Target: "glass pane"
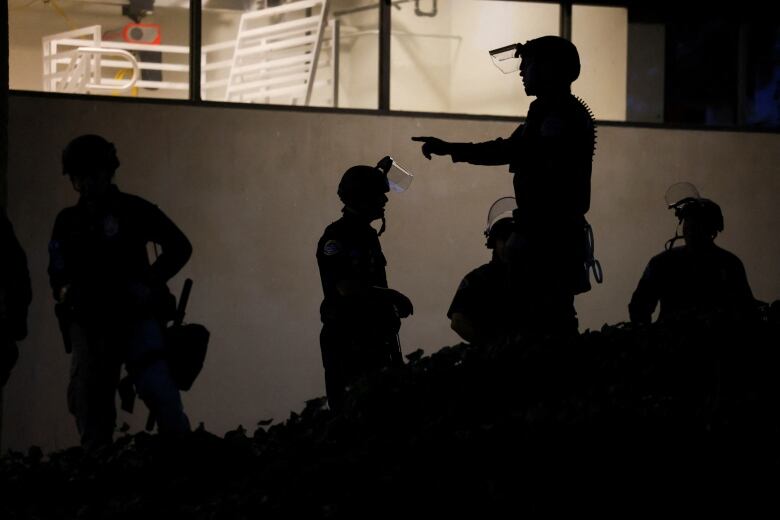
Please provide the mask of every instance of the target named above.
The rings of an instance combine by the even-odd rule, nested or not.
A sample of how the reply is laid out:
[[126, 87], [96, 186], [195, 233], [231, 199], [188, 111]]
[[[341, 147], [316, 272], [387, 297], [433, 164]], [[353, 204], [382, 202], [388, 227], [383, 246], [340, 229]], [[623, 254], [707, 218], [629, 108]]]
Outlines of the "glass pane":
[[665, 25], [656, 21], [630, 22], [628, 32], [628, 60], [626, 94], [627, 98], [626, 119], [633, 122], [663, 123], [664, 118], [665, 60]]
[[581, 63], [581, 75], [572, 86], [573, 93], [583, 99], [589, 106], [598, 120], [626, 121], [627, 64], [628, 42], [628, 9], [618, 7], [601, 7], [574, 5], [572, 9], [572, 41], [578, 47]]
[[241, 0], [210, 0], [204, 3], [202, 41], [202, 98], [206, 100], [289, 105], [377, 108], [378, 44], [378, 0], [262, 0], [252, 3]]
[[693, 22], [672, 20], [666, 24], [666, 58], [665, 122], [689, 123], [722, 126], [731, 126], [737, 123], [737, 86], [739, 25], [724, 19], [703, 19]]
[[339, 51], [338, 98], [338, 107], [353, 108], [374, 109], [378, 108], [379, 77], [379, 0], [334, 0], [332, 11], [335, 19], [339, 21], [339, 42], [337, 46]]
[[777, 22], [766, 21], [743, 24], [741, 38], [744, 60], [744, 82], [739, 83], [744, 86], [741, 93], [743, 106], [740, 115], [744, 123], [750, 127], [780, 129], [780, 27]]
[[51, 0], [47, 1], [9, 0], [9, 72], [11, 89], [138, 97], [169, 98], [189, 98], [189, 0], [132, 0], [128, 2], [97, 2], [85, 0]]
[[682, 10], [668, 10], [651, 3], [638, 3], [629, 8], [627, 107], [627, 121], [705, 126], [777, 129], [780, 125], [780, 102], [777, 94], [780, 90], [780, 31], [775, 20], [760, 11], [743, 10], [739, 13], [714, 9]]
[[490, 50], [541, 36], [559, 33], [559, 5], [549, 3], [513, 2], [494, 0], [411, 0], [397, 3], [397, 8], [392, 9], [391, 86], [391, 108], [397, 110], [518, 116], [525, 115], [532, 98], [526, 97], [518, 74], [504, 74], [494, 64], [489, 53]]

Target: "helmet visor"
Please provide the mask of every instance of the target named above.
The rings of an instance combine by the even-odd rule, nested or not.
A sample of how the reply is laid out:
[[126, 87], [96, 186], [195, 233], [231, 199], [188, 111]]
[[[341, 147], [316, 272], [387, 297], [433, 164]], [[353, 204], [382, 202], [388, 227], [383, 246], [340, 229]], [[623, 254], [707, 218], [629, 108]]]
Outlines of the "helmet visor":
[[665, 201], [668, 208], [676, 208], [687, 203], [701, 198], [697, 189], [693, 184], [686, 182], [680, 182], [672, 185], [667, 189], [665, 196]]
[[520, 55], [521, 44], [517, 43], [491, 50], [490, 49], [489, 53], [494, 64], [497, 67], [505, 74], [510, 74], [519, 70], [521, 60]]
[[494, 202], [489, 211], [487, 219], [487, 226], [485, 232], [486, 236], [489, 234], [491, 229], [496, 222], [505, 218], [513, 218], [513, 212], [517, 207], [516, 201], [514, 197], [503, 197]]
[[387, 173], [387, 177], [389, 188], [396, 193], [405, 192], [410, 186], [415, 176], [391, 157], [392, 161], [392, 165], [390, 169]]

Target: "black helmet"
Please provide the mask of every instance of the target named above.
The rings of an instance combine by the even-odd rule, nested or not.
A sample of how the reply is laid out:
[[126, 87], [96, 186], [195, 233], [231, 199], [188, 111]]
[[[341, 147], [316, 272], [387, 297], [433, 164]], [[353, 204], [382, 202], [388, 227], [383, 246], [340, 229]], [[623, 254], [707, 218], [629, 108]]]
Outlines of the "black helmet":
[[496, 241], [499, 240], [506, 241], [514, 230], [514, 221], [512, 217], [504, 217], [492, 224], [487, 233], [487, 238], [486, 247], [489, 249], [494, 249], [496, 245]]
[[581, 67], [579, 55], [576, 47], [572, 42], [564, 38], [557, 36], [545, 36], [530, 40], [518, 47], [518, 52], [522, 58], [531, 58], [538, 62], [555, 66], [553, 71], [557, 71], [559, 78], [563, 81], [570, 83], [576, 80], [579, 76]]
[[687, 219], [694, 219], [713, 235], [723, 231], [724, 227], [724, 218], [720, 206], [709, 199], [700, 198], [698, 199], [693, 199], [683, 204], [677, 209], [676, 213], [681, 222]]
[[343, 175], [338, 186], [338, 196], [345, 205], [349, 206], [364, 198], [389, 192], [389, 186], [386, 174], [378, 168], [364, 165], [350, 167]]
[[91, 175], [101, 170], [106, 170], [113, 174], [120, 165], [116, 152], [115, 146], [102, 137], [94, 134], [86, 134], [73, 139], [65, 148], [62, 153], [62, 159], [63, 175], [80, 176]]

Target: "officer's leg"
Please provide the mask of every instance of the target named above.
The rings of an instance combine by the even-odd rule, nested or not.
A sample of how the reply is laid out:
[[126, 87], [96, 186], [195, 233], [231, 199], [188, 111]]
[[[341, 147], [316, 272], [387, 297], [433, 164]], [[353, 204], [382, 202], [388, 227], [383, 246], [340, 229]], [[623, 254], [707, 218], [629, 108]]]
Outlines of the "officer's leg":
[[569, 336], [578, 334], [578, 322], [574, 304], [574, 297], [567, 278], [569, 267], [566, 261], [554, 255], [541, 254], [526, 247], [516, 249], [510, 253], [509, 276], [509, 283], [513, 296], [513, 310], [517, 320], [510, 329], [527, 337], [539, 337], [547, 335]]
[[538, 283], [537, 263], [533, 262], [532, 247], [525, 238], [513, 232], [507, 240], [505, 253], [508, 261], [508, 283], [511, 296], [510, 300], [511, 310], [508, 314], [513, 317], [512, 322], [506, 325], [505, 329], [512, 335], [520, 334], [527, 336], [538, 327], [536, 314], [539, 306]]
[[344, 367], [344, 361], [339, 353], [342, 348], [340, 335], [334, 332], [330, 326], [324, 325], [320, 335], [320, 342], [323, 364], [325, 375], [326, 393], [330, 409], [336, 411], [341, 409], [346, 391], [347, 379]]
[[164, 342], [160, 325], [154, 320], [143, 320], [130, 327], [127, 360], [130, 365], [143, 359], [152, 359], [143, 363], [134, 376], [134, 382], [139, 396], [156, 417], [160, 433], [182, 433], [190, 431], [189, 421], [184, 412], [179, 390], [170, 373], [167, 361], [163, 358]]
[[555, 335], [557, 337], [565, 337], [576, 336], [578, 333], [578, 321], [576, 311], [574, 305], [574, 297], [569, 290], [553, 290], [547, 293], [543, 304], [540, 309], [540, 321], [549, 334]]
[[72, 323], [68, 329], [72, 346], [71, 370], [67, 396], [69, 411], [75, 416], [82, 446], [86, 449], [90, 450], [111, 444], [116, 421], [115, 394], [119, 378], [121, 365], [117, 351], [118, 346], [109, 344], [103, 330], [98, 326], [84, 326], [78, 323]]

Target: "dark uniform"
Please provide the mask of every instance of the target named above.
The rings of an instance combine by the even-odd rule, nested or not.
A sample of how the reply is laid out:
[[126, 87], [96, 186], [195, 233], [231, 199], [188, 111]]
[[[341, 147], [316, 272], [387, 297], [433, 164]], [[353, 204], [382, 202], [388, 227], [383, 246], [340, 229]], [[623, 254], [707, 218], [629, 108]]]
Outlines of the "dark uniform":
[[[93, 448], [111, 442], [116, 417], [115, 396], [122, 363], [126, 363], [139, 395], [156, 415], [161, 432], [177, 432], [189, 430], [189, 423], [183, 411], [178, 389], [173, 382], [163, 355], [162, 326], [174, 316], [175, 304], [165, 283], [182, 268], [191, 255], [191, 245], [183, 233], [158, 207], [136, 196], [122, 193], [112, 184], [108, 193], [95, 207], [85, 203], [82, 197], [77, 205], [63, 210], [56, 219], [49, 248], [50, 260], [48, 272], [55, 298], [59, 299], [63, 288], [67, 287], [67, 293], [57, 309], [67, 348], [72, 349], [71, 377], [68, 392], [69, 408], [76, 418], [83, 445]], [[163, 253], [150, 265], [146, 248], [150, 242], [160, 245]]]
[[397, 337], [400, 326], [400, 320], [392, 303], [379, 295], [376, 291], [364, 290], [349, 296], [342, 296], [336, 287], [340, 281], [351, 280], [358, 282], [362, 288], [387, 288], [386, 264], [377, 233], [366, 221], [346, 212], [343, 217], [327, 227], [317, 246], [317, 258], [324, 294], [320, 312], [323, 325], [320, 338], [328, 399], [332, 408], [340, 408], [346, 386], [363, 374], [402, 362]]
[[452, 143], [452, 161], [483, 165], [508, 164], [513, 176], [513, 183], [518, 209], [513, 213], [517, 231], [508, 244], [512, 282], [519, 314], [525, 329], [577, 331], [577, 322], [573, 302], [574, 295], [589, 289], [585, 260], [585, 213], [589, 210], [592, 161], [595, 148], [595, 124], [587, 107], [571, 93], [538, 98], [531, 103], [525, 124], [519, 126], [510, 137], [481, 143]]
[[673, 248], [652, 258], [646, 268], [632, 297], [629, 307], [631, 321], [637, 323], [649, 323], [656, 306], [660, 302], [659, 321], [692, 317], [698, 314], [720, 311], [742, 313], [749, 313], [755, 307], [755, 301], [742, 263], [737, 256], [713, 244], [703, 250], [694, 251], [687, 247]]
[[18, 349], [16, 343], [27, 336], [27, 313], [32, 296], [26, 256], [14, 233], [13, 228], [4, 211], [0, 211], [0, 389], [4, 386], [18, 357]]
[[478, 333], [480, 341], [489, 342], [506, 336], [510, 331], [513, 317], [511, 310], [511, 293], [508, 286], [508, 268], [506, 264], [496, 259], [473, 270], [464, 277], [459, 286], [447, 313], [448, 318], [452, 319], [455, 313], [462, 314], [468, 318]]

